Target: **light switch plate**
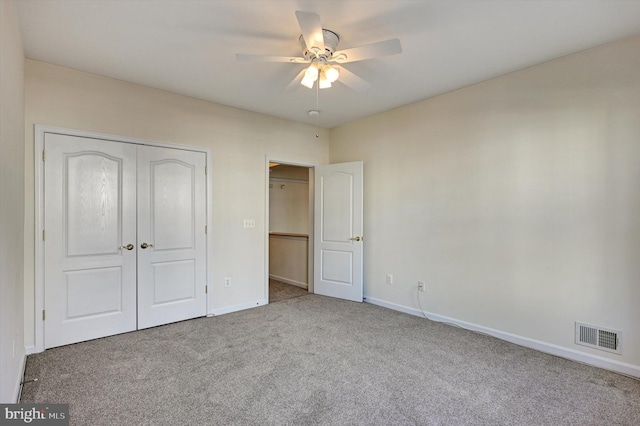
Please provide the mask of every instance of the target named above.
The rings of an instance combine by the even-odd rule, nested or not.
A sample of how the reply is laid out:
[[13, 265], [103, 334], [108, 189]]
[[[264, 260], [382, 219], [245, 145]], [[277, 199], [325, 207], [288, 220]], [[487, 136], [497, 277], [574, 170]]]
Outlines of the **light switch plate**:
[[255, 228], [255, 220], [253, 219], [244, 219], [244, 228]]

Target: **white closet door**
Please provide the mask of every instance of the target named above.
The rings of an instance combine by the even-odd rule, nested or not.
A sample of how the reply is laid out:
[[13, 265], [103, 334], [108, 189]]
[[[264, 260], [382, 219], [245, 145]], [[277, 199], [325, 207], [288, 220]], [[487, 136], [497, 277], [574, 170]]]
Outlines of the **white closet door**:
[[205, 234], [206, 214], [206, 187], [205, 167], [206, 161], [204, 153], [164, 148], [139, 146], [138, 151], [138, 329], [145, 328], [206, 315], [206, 238]]
[[112, 142], [107, 143], [93, 139], [47, 133], [45, 140], [46, 159], [44, 171], [45, 240], [44, 244], [45, 308], [45, 348], [53, 347], [129, 331], [136, 329], [136, 194], [135, 185], [129, 185], [136, 180], [136, 145]]

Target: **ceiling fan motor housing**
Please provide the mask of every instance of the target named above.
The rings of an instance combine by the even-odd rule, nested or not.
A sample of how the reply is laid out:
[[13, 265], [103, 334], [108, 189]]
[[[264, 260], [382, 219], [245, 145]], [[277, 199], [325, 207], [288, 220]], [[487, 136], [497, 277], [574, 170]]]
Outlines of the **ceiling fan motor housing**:
[[325, 56], [325, 59], [330, 59], [335, 51], [340, 40], [338, 34], [330, 30], [323, 29], [323, 35], [325, 47], [325, 52], [317, 55], [308, 50], [304, 39], [303, 35], [300, 35], [299, 40], [301, 45], [304, 58], [308, 60], [312, 60], [317, 57]]

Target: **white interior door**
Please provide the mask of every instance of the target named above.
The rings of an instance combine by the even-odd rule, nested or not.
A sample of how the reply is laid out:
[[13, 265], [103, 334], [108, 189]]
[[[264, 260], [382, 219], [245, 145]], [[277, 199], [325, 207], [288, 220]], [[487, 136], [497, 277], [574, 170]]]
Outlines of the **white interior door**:
[[363, 221], [363, 162], [352, 162], [315, 167], [314, 242], [314, 293], [323, 295], [361, 302], [363, 298], [363, 243], [362, 239]]
[[206, 198], [205, 153], [101, 140], [84, 137], [46, 133], [44, 144], [46, 159], [44, 167], [44, 348], [49, 348], [206, 315]]
[[204, 153], [164, 148], [140, 146], [138, 150], [138, 328], [145, 328], [206, 315], [206, 237], [205, 233], [206, 215], [206, 184], [205, 169], [206, 159]]
[[136, 210], [135, 185], [127, 184], [136, 180], [136, 146], [123, 143], [106, 143], [92, 139], [53, 134], [47, 134], [45, 138], [46, 161], [44, 167], [45, 239], [44, 243], [45, 309], [45, 348], [53, 347], [129, 331], [136, 329]]

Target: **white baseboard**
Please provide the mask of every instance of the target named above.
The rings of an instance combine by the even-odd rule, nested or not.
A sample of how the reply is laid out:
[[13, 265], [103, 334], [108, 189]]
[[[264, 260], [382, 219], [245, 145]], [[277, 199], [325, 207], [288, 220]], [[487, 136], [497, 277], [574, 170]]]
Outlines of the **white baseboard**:
[[308, 284], [303, 282], [298, 281], [275, 275], [271, 274], [269, 276], [270, 279], [273, 279], [284, 283], [293, 285], [304, 289], [308, 289]]
[[27, 355], [29, 355], [37, 353], [36, 347], [33, 345], [31, 346], [29, 346], [25, 347], [26, 356]]
[[640, 378], [640, 366], [630, 364], [614, 360], [572, 349], [502, 331], [463, 321], [452, 318], [426, 312], [423, 313], [421, 310], [366, 296], [365, 297], [365, 302], [412, 315], [422, 317], [427, 316], [430, 320], [438, 322], [449, 323], [465, 329], [482, 333], [519, 345], [564, 358], [622, 374]]
[[215, 316], [239, 311], [265, 305], [268, 303], [263, 299], [255, 302], [251, 302], [244, 304], [214, 309], [208, 316], [214, 315]]

